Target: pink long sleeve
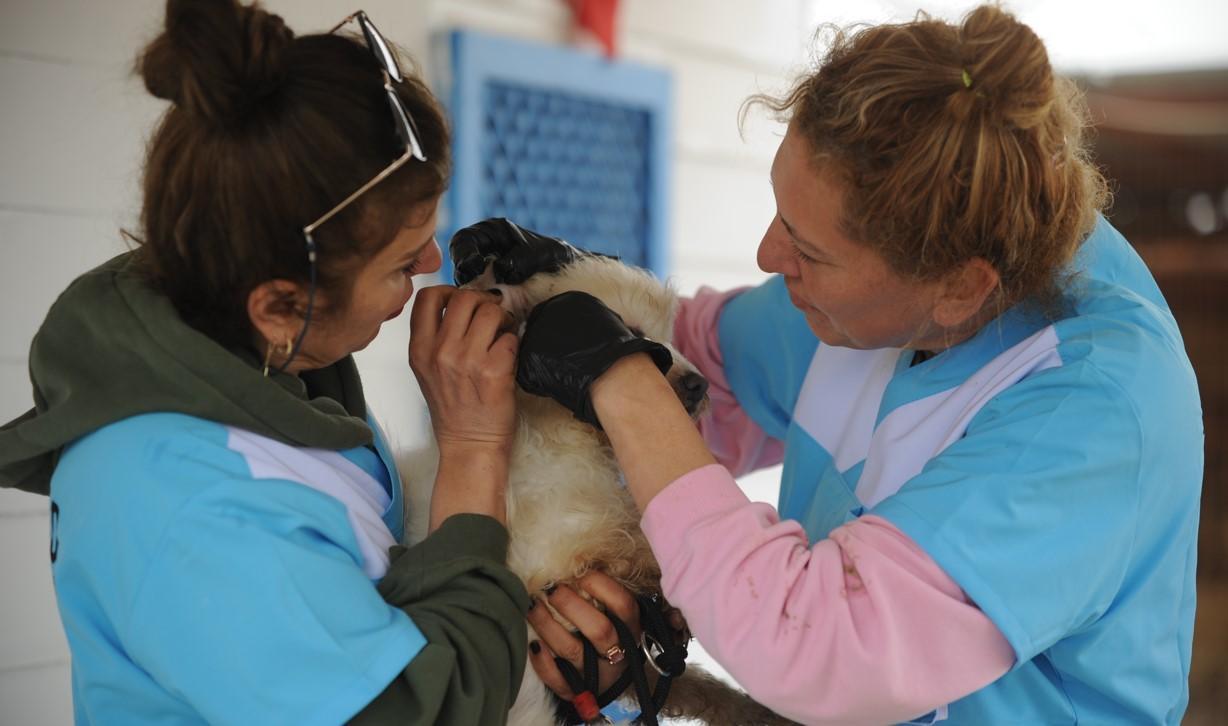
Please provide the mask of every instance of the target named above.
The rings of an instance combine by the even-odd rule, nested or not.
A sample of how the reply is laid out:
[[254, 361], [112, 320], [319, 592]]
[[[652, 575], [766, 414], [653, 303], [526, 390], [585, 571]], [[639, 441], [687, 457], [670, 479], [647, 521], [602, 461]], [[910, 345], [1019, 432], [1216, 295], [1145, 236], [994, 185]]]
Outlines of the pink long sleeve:
[[801, 723], [893, 723], [918, 717], [985, 686], [1006, 673], [1015, 661], [1013, 651], [999, 630], [919, 547], [884, 519], [868, 515], [835, 529], [829, 538], [811, 546], [797, 521], [782, 521], [770, 505], [749, 502], [725, 469], [715, 464], [685, 474], [656, 496], [647, 507], [641, 524], [662, 567], [664, 596], [682, 611], [699, 641], [757, 701]]
[[705, 287], [700, 289], [694, 298], [682, 300], [675, 320], [673, 346], [699, 370], [709, 382], [710, 411], [699, 420], [699, 428], [707, 445], [717, 460], [737, 476], [742, 474], [779, 463], [783, 458], [783, 443], [770, 437], [752, 421], [737, 403], [725, 374], [718, 338], [718, 323], [721, 307], [746, 287], [721, 293]]

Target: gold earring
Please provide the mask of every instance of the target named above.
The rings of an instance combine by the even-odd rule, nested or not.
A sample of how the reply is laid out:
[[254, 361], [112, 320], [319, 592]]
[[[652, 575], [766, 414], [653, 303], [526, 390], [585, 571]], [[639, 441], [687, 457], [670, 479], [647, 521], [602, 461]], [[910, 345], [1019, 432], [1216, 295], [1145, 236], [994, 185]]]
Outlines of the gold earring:
[[[276, 346], [270, 343], [266, 347], [266, 354], [263, 365], [263, 375], [268, 378], [270, 364], [273, 352]], [[291, 340], [287, 340], [284, 345], [285, 351], [284, 356], [288, 359], [292, 351], [293, 345]]]
[[266, 344], [266, 354], [263, 365], [263, 376], [268, 378], [269, 372], [269, 367], [274, 346], [271, 344]]

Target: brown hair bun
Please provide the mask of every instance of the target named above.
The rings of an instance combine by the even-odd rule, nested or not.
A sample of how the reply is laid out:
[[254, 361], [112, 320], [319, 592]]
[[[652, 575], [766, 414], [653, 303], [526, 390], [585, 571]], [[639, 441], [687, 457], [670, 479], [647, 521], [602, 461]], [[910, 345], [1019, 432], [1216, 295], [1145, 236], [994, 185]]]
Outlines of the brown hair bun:
[[265, 11], [256, 4], [245, 6], [234, 0], [167, 0], [165, 31], [147, 46], [138, 59], [137, 69], [150, 93], [173, 103], [210, 124], [222, 127], [240, 123], [266, 98], [277, 91], [285, 76], [285, 53], [295, 36], [279, 16]]
[[[380, 65], [361, 34], [337, 33], [294, 35], [278, 16], [228, 0], [169, 0], [164, 32], [141, 53], [136, 69], [153, 95], [173, 101], [150, 137], [145, 161], [140, 232], [131, 236], [138, 248], [134, 254], [151, 285], [172, 302], [185, 322], [228, 347], [250, 346], [254, 336], [246, 305], [251, 290], [268, 280], [283, 279], [308, 289], [313, 270], [302, 229], [352, 194], [404, 153]], [[404, 80], [390, 83], [414, 122], [426, 159], [407, 162], [314, 232], [317, 249], [313, 320], [321, 323], [344, 312], [354, 296], [357, 271], [409, 223], [420, 224], [429, 217], [450, 176], [449, 130], [441, 108], [410, 62], [404, 62]]]

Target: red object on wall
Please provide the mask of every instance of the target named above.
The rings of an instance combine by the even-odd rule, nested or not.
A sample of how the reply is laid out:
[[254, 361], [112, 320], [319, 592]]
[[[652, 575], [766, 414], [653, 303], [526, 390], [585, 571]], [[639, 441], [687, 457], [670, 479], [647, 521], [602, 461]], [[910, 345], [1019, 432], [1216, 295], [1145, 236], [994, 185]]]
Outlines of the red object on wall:
[[616, 51], [615, 24], [619, 0], [566, 0], [572, 11], [576, 28], [590, 33], [601, 45], [607, 57], [613, 57]]

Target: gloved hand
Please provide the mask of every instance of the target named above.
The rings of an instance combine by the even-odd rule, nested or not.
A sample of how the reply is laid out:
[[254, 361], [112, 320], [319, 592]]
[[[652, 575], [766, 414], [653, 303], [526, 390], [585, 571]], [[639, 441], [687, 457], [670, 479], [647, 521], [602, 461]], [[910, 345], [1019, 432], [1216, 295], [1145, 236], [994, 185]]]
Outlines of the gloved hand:
[[453, 265], [455, 284], [459, 286], [465, 284], [482, 273], [487, 263], [493, 258], [495, 282], [506, 284], [519, 284], [539, 271], [553, 272], [585, 253], [560, 239], [545, 236], [523, 228], [504, 218], [490, 218], [457, 231], [450, 241], [449, 251]]
[[664, 375], [672, 364], [672, 355], [663, 345], [632, 333], [619, 315], [595, 297], [583, 292], [572, 291], [557, 295], [537, 305], [529, 315], [520, 343], [516, 376], [517, 383], [528, 392], [552, 398], [569, 409], [577, 419], [601, 428], [594, 411], [589, 393], [592, 383], [622, 357], [641, 352], [647, 352]]

